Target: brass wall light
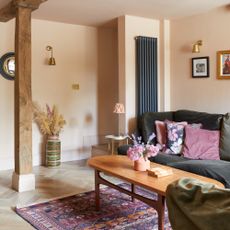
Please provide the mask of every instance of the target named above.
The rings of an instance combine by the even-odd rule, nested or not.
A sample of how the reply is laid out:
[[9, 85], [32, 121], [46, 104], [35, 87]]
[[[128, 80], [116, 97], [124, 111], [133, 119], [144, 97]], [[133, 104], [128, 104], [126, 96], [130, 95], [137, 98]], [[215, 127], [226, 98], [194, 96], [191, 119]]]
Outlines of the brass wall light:
[[201, 47], [203, 43], [202, 40], [198, 40], [193, 46], [192, 52], [195, 53], [200, 53], [200, 45]]
[[51, 65], [56, 65], [56, 62], [54, 57], [53, 56], [53, 47], [49, 46], [48, 47], [47, 45], [46, 50], [51, 52], [51, 56], [48, 61], [48, 64]]

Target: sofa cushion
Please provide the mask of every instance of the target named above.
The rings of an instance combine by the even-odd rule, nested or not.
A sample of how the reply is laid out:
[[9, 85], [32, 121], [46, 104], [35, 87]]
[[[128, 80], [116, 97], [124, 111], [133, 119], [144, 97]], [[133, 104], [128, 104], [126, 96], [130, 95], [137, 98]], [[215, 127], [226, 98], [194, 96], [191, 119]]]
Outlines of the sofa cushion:
[[168, 151], [172, 153], [173, 154], [178, 154], [182, 152], [183, 145], [184, 139], [184, 128], [187, 124], [187, 122], [174, 122], [166, 121], [167, 131], [167, 145]]
[[157, 121], [155, 121], [156, 134], [157, 144], [158, 142], [161, 146], [165, 146], [166, 144], [166, 126], [164, 121], [155, 120]]
[[179, 110], [174, 113], [174, 117], [173, 120], [178, 122], [182, 121], [186, 121], [190, 124], [195, 123], [201, 123], [203, 129], [214, 130], [220, 130], [221, 128], [221, 123], [223, 115], [221, 114], [211, 114], [203, 112], [199, 112], [187, 110]]
[[207, 130], [194, 128], [189, 125], [188, 124], [185, 128], [185, 138], [183, 152], [183, 156], [193, 159], [203, 159], [218, 160], [220, 159], [219, 148], [220, 131], [214, 130]]
[[220, 145], [220, 156], [221, 160], [223, 160], [230, 161], [230, 113], [228, 113], [223, 117], [222, 130], [221, 128]]
[[[155, 120], [161, 120], [159, 121], [169, 120], [173, 120], [173, 112], [147, 112], [143, 114], [141, 118], [140, 129], [143, 139], [144, 142], [147, 143], [149, 137], [153, 132], [156, 134], [155, 124]], [[156, 144], [156, 137], [153, 141], [154, 144]]]
[[177, 162], [188, 161], [189, 159], [184, 157], [180, 155], [172, 154], [167, 154], [163, 152], [160, 152], [154, 157], [149, 158], [150, 161], [161, 164], [166, 165], [169, 163]]
[[188, 160], [190, 161], [177, 162], [173, 162], [166, 164], [169, 166], [183, 170], [214, 179], [219, 181], [225, 185], [225, 187], [230, 188], [230, 162], [219, 160], [214, 161], [212, 160]]

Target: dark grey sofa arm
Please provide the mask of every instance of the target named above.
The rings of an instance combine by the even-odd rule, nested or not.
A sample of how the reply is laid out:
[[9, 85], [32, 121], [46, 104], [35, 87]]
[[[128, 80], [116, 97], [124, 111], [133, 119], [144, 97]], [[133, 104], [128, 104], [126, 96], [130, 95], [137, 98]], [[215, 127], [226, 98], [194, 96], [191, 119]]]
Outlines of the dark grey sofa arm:
[[132, 147], [132, 145], [121, 145], [123, 146], [119, 146], [117, 149], [118, 156], [119, 155], [127, 155], [127, 150], [128, 152], [129, 147]]

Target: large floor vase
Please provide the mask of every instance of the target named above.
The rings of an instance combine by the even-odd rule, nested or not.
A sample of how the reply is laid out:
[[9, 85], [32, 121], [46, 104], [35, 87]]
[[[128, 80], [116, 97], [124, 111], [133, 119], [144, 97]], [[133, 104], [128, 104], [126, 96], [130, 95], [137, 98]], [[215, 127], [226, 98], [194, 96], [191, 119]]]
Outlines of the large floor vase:
[[61, 155], [61, 143], [58, 136], [48, 136], [46, 146], [46, 166], [51, 167], [59, 166], [60, 165]]
[[145, 170], [150, 169], [150, 161], [148, 160], [146, 160], [142, 157], [138, 159], [139, 160], [134, 161], [134, 169], [137, 171], [147, 171]]

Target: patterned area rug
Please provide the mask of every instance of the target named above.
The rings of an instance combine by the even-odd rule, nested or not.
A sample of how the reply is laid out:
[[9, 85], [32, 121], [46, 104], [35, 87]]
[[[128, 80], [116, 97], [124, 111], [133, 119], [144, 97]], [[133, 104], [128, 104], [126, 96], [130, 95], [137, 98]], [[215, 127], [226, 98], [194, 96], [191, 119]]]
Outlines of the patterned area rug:
[[[57, 230], [98, 229], [103, 230], [107, 229], [144, 230], [158, 230], [158, 218], [157, 213], [154, 209], [140, 201], [136, 200], [132, 203], [130, 197], [111, 188], [105, 188], [100, 190], [101, 203], [101, 207], [100, 211], [95, 211], [95, 195], [94, 191], [84, 193], [47, 202], [30, 206], [23, 208], [16, 208], [16, 212], [29, 223], [37, 229], [42, 230]], [[146, 197], [156, 199], [156, 195], [145, 190], [137, 187], [137, 193], [146, 196]], [[171, 230], [166, 211], [165, 230]], [[129, 185], [125, 184], [119, 186], [130, 189]]]

